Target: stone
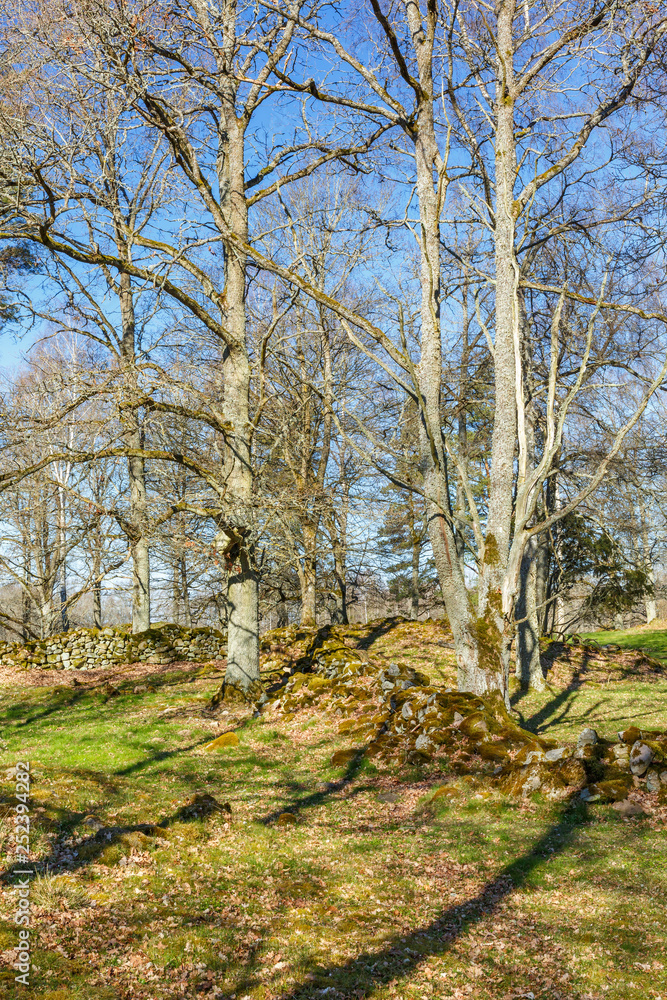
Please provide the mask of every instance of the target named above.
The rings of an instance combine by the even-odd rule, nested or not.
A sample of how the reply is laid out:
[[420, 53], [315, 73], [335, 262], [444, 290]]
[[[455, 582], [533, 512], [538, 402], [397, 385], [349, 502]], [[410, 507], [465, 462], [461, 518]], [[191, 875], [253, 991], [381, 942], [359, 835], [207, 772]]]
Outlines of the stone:
[[508, 756], [509, 747], [505, 742], [501, 741], [480, 742], [476, 748], [476, 752], [485, 760], [497, 763], [505, 760]]
[[377, 797], [378, 801], [388, 803], [393, 803], [399, 800], [399, 794], [395, 792], [382, 792], [384, 793], [379, 793]]
[[618, 732], [618, 737], [621, 742], [630, 745], [641, 739], [641, 731], [636, 727], [631, 727], [626, 730]]
[[650, 768], [646, 775], [646, 788], [649, 793], [659, 792], [661, 785], [661, 781], [657, 770]]
[[632, 744], [630, 755], [630, 770], [632, 774], [641, 777], [645, 774], [653, 760], [654, 754], [650, 747], [638, 740]]
[[228, 732], [221, 735], [208, 744], [205, 745], [202, 749], [208, 752], [219, 749], [223, 749], [238, 746], [240, 742], [238, 737], [235, 732]]
[[281, 827], [294, 826], [297, 822], [296, 818], [293, 813], [289, 812], [282, 812], [278, 817], [276, 821], [276, 825]]
[[514, 763], [526, 766], [543, 761], [545, 758], [545, 752], [539, 747], [534, 744], [528, 744], [515, 755]]
[[621, 800], [627, 797], [628, 792], [631, 787], [631, 783], [629, 775], [622, 778], [609, 779], [599, 781], [590, 787], [606, 802], [611, 802]]
[[418, 751], [426, 751], [430, 749], [433, 744], [431, 738], [426, 734], [420, 734], [417, 738], [415, 742], [415, 749]]
[[640, 805], [627, 798], [623, 799], [623, 800], [614, 802], [612, 808], [622, 815], [627, 817], [632, 816], [644, 815], [644, 810]]
[[663, 770], [659, 775], [661, 783], [667, 785], [667, 770]]
[[196, 794], [189, 798], [177, 814], [178, 819], [185, 819], [205, 817], [215, 812], [231, 815], [232, 811], [231, 805], [228, 802], [220, 803], [211, 795], [206, 793], [202, 794]]
[[443, 798], [451, 799], [455, 797], [457, 793], [455, 788], [446, 786], [440, 786], [434, 793], [431, 800], [432, 801]]
[[483, 712], [474, 712], [462, 719], [458, 727], [461, 732], [470, 737], [480, 737], [485, 735], [489, 730], [489, 724]]
[[561, 747], [557, 748], [551, 749], [545, 752], [544, 757], [546, 761], [554, 762], [559, 760], [566, 756], [568, 752], [566, 748]]
[[349, 748], [351, 749], [342, 750], [335, 752], [330, 759], [330, 765], [336, 767], [345, 766], [357, 756], [358, 750], [354, 748]]
[[104, 828], [104, 823], [97, 817], [93, 815], [89, 815], [84, 818], [83, 823], [92, 829], [96, 832]]
[[596, 731], [591, 728], [585, 728], [579, 735], [577, 742], [577, 747], [581, 748], [586, 745], [593, 745], [597, 744], [599, 739]]

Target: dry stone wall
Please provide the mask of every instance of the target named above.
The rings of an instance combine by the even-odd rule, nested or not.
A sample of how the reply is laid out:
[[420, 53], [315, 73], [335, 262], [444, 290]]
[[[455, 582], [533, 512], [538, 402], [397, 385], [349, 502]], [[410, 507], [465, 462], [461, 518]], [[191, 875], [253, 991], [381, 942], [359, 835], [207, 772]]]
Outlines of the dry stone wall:
[[21, 643], [0, 643], [0, 664], [12, 667], [83, 670], [125, 663], [142, 662], [165, 664], [180, 661], [196, 662], [222, 658], [226, 655], [226, 634], [213, 628], [183, 628], [177, 625], [160, 625], [135, 634], [122, 627], [95, 629], [78, 629], [53, 636], [48, 639]]

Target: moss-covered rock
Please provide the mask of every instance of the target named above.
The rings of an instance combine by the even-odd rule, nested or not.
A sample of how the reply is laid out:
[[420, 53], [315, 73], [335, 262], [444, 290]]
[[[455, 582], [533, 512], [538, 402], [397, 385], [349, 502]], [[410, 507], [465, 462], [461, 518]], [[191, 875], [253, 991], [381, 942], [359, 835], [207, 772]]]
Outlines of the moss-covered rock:
[[203, 747], [204, 750], [208, 752], [238, 746], [240, 743], [239, 739], [235, 732], [230, 731], [221, 735]]

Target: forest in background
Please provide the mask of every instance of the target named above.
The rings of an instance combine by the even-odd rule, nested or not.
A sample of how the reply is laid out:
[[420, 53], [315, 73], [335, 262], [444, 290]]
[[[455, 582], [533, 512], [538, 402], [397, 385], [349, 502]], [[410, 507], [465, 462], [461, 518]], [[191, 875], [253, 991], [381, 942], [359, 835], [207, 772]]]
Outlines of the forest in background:
[[156, 620], [223, 625], [228, 631], [228, 681], [246, 690], [259, 680], [259, 629], [289, 622], [360, 621], [377, 614], [446, 615], [451, 623], [462, 690], [507, 694], [511, 655], [525, 684], [540, 685], [539, 636], [657, 617], [663, 573], [666, 337], [664, 243], [665, 16], [652, 4], [469, 3], [350, 7], [295, 0], [287, 4], [99, 5], [19, 4], [4, 12], [0, 103], [4, 337], [19, 333], [34, 344], [26, 362], [5, 372], [2, 396], [0, 619], [7, 637], [44, 637], [77, 624], [128, 622], [139, 632]]

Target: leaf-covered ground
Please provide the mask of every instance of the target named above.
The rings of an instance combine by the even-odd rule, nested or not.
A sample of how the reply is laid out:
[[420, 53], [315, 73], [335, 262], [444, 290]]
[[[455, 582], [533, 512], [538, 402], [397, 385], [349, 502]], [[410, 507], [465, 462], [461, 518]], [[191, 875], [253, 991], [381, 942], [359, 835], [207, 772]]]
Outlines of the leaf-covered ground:
[[[312, 708], [289, 719], [240, 711], [212, 714], [205, 707], [219, 684], [219, 672], [176, 668], [142, 680], [106, 679], [96, 687], [20, 688], [20, 676], [0, 690], [0, 726], [3, 742], [3, 842], [4, 900], [0, 933], [0, 996], [60, 999], [220, 997], [252, 1000], [434, 998], [577, 1000], [667, 1000], [666, 918], [667, 840], [661, 814], [624, 818], [610, 806], [506, 799], [470, 774], [453, 775], [439, 762], [418, 768], [356, 756], [344, 767], [331, 767], [333, 751], [350, 746], [333, 721]], [[595, 680], [586, 677], [541, 695], [514, 695], [526, 726], [571, 741], [586, 724], [608, 736], [632, 723], [667, 729], [667, 685], [659, 672], [651, 683], [639, 669], [638, 676]], [[12, 764], [27, 757], [33, 769], [32, 854], [44, 872], [33, 886], [33, 966], [30, 990], [14, 985], [11, 871], [14, 863], [8, 815], [12, 802]], [[440, 625], [399, 623], [357, 637], [372, 658], [398, 660], [452, 683], [454, 661]], [[207, 752], [203, 748], [213, 737], [233, 729], [239, 745]], [[267, 642], [266, 669], [276, 665]]]

